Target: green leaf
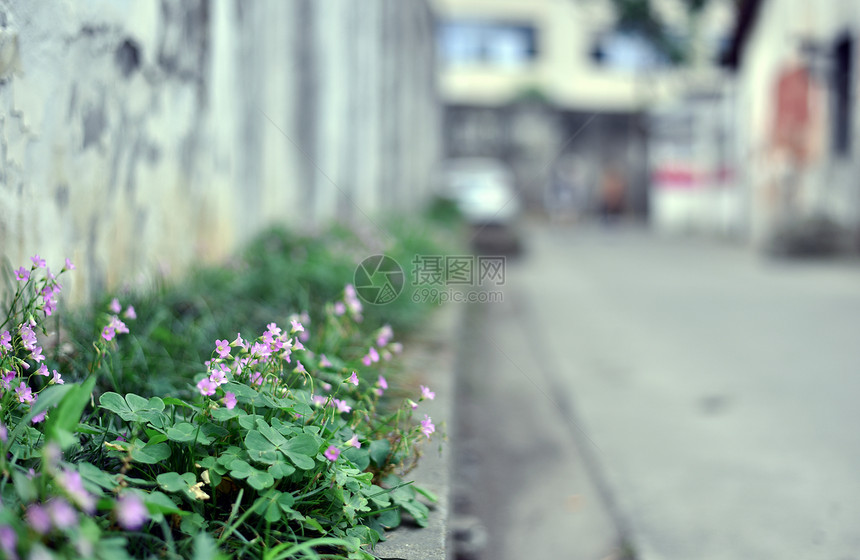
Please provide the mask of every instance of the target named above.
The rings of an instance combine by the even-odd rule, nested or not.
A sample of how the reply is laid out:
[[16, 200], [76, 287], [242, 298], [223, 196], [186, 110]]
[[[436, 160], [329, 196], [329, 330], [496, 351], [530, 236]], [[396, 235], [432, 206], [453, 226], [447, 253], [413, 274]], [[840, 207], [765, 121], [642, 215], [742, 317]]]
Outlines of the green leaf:
[[392, 529], [398, 527], [401, 523], [401, 516], [399, 508], [394, 508], [381, 512], [377, 518], [378, 522], [386, 529]]
[[238, 421], [241, 427], [245, 428], [247, 430], [254, 430], [256, 426], [256, 420], [262, 418], [262, 416], [254, 414], [251, 414], [243, 416], [239, 416]]
[[165, 407], [164, 402], [161, 398], [157, 397], [146, 399], [135, 394], [131, 393], [124, 398], [119, 394], [111, 392], [106, 392], [99, 398], [100, 406], [117, 414], [125, 421], [150, 422], [156, 426], [162, 426], [164, 421], [162, 413]]
[[260, 491], [270, 487], [274, 484], [274, 478], [267, 472], [255, 469], [248, 477], [247, 480], [248, 484], [257, 490]]
[[290, 452], [313, 456], [319, 452], [321, 445], [321, 440], [316, 436], [308, 434], [300, 434], [286, 441], [286, 445], [284, 445], [282, 449]]
[[102, 488], [107, 490], [111, 490], [117, 487], [117, 483], [115, 475], [112, 475], [103, 471], [97, 467], [87, 462], [82, 462], [77, 464], [77, 469], [83, 479], [97, 485]]
[[223, 390], [231, 392], [235, 394], [239, 402], [249, 403], [254, 401], [258, 395], [257, 391], [247, 385], [233, 382], [229, 382], [221, 386]]
[[133, 460], [146, 464], [156, 464], [161, 462], [170, 457], [171, 453], [170, 448], [166, 443], [157, 443], [150, 445], [146, 445], [142, 447], [133, 447], [131, 455]]
[[271, 442], [274, 446], [279, 447], [287, 443], [287, 440], [277, 431], [270, 426], [262, 419], [258, 419], [256, 423], [257, 424], [257, 428], [264, 437]]
[[276, 479], [284, 478], [293, 474], [296, 469], [291, 465], [283, 461], [278, 461], [268, 466], [268, 472]]
[[187, 535], [197, 535], [205, 526], [205, 520], [199, 513], [192, 513], [182, 518], [180, 525], [180, 530]]
[[384, 468], [386, 460], [390, 452], [391, 446], [390, 442], [386, 439], [370, 441], [369, 450], [370, 458], [378, 468]]
[[236, 417], [241, 413], [245, 413], [241, 409], [235, 408], [231, 409], [223, 408], [218, 408], [211, 411], [213, 419], [224, 422]]
[[273, 444], [258, 431], [252, 430], [247, 433], [244, 441], [246, 448], [250, 451], [269, 451], [273, 449]]
[[428, 523], [429, 513], [429, 509], [423, 504], [413, 499], [414, 500], [402, 501], [399, 505], [412, 516], [417, 524], [421, 527], [426, 527]]
[[73, 435], [77, 430], [82, 414], [91, 397], [96, 380], [96, 376], [92, 376], [81, 385], [73, 384], [56, 408], [52, 411], [45, 424], [45, 432], [47, 440], [56, 442], [61, 448], [66, 449], [77, 443], [77, 438]]
[[248, 477], [256, 470], [247, 462], [241, 459], [236, 459], [231, 462], [229, 466], [232, 478], [243, 479]]
[[35, 501], [38, 495], [37, 489], [33, 480], [23, 473], [16, 470], [12, 472], [13, 484], [16, 492], [21, 501], [26, 503], [27, 502]]
[[[15, 428], [9, 435], [4, 449], [9, 449], [26, 430], [30, 428], [31, 421], [35, 416], [60, 402], [67, 392], [71, 390], [74, 385], [70, 383], [61, 385], [51, 385], [41, 391], [39, 398], [30, 408], [28, 413], [20, 420]], [[41, 432], [38, 436], [41, 437]]]
[[352, 462], [359, 470], [363, 471], [370, 465], [370, 455], [368, 450], [360, 448], [349, 447], [341, 455]]
[[186, 422], [181, 422], [167, 429], [166, 433], [167, 437], [173, 441], [180, 442], [188, 442], [195, 441], [203, 445], [210, 445], [213, 441], [203, 433], [199, 426]]
[[417, 493], [423, 496], [428, 500], [433, 503], [438, 502], [438, 497], [433, 493], [423, 488], [413, 484], [412, 486]]
[[166, 434], [169, 440], [180, 442], [189, 442], [194, 440], [196, 436], [198, 428], [192, 424], [187, 422], [181, 422], [167, 429]]
[[194, 552], [192, 560], [219, 560], [225, 556], [221, 554], [213, 537], [207, 531], [203, 531], [197, 533], [193, 540], [193, 548]]
[[173, 493], [186, 490], [192, 485], [196, 483], [196, 476], [192, 473], [185, 473], [181, 475], [175, 472], [169, 472], [160, 474], [155, 478], [161, 488], [166, 491]]
[[99, 401], [100, 407], [115, 413], [125, 420], [129, 421], [133, 419], [132, 412], [130, 407], [122, 396], [113, 392], [106, 392], [100, 396]]
[[172, 397], [167, 397], [162, 399], [165, 406], [171, 405], [174, 406], [178, 406], [188, 408], [197, 408], [193, 406], [180, 399]]
[[306, 455], [295, 453], [289, 452], [285, 452], [288, 458], [299, 468], [303, 470], [310, 470], [314, 468], [316, 463], [312, 457]]
[[185, 514], [168, 496], [158, 491], [154, 491], [143, 495], [143, 501], [154, 521], [158, 522], [162, 520], [164, 514], [172, 515], [173, 514]]

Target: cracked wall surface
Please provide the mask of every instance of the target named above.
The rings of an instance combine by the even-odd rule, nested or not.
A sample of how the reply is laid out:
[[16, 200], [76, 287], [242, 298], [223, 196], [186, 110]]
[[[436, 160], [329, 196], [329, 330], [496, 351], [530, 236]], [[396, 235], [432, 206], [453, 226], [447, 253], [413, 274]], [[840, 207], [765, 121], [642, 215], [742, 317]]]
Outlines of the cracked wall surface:
[[0, 0], [0, 255], [16, 266], [37, 252], [58, 266], [67, 255], [79, 266], [70, 283], [72, 300], [84, 301], [101, 290], [148, 283], [157, 274], [182, 272], [193, 260], [220, 261], [260, 230], [275, 222], [307, 231], [335, 220], [352, 220], [372, 230], [381, 213], [417, 207], [425, 199], [439, 152], [439, 109], [435, 94], [432, 15], [424, 0], [259, 0], [251, 3], [238, 0], [91, 0], [87, 2]]

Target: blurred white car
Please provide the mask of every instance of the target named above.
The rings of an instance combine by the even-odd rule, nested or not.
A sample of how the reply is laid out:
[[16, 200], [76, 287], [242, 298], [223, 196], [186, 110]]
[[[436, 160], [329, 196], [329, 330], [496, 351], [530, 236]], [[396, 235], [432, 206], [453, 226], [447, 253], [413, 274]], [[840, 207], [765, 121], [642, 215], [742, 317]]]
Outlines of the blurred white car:
[[521, 204], [515, 188], [513, 175], [506, 165], [499, 160], [488, 158], [464, 158], [447, 160], [444, 169], [443, 196], [454, 201], [466, 220], [473, 224], [489, 224], [508, 225], [520, 214]]

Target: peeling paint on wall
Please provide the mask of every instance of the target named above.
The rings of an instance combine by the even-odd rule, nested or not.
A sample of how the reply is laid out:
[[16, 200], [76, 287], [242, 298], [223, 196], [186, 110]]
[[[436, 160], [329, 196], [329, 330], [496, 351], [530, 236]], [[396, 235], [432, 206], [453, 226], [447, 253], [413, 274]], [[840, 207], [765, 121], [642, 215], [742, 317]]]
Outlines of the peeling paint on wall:
[[[18, 264], [37, 252], [57, 264], [67, 256], [80, 264], [70, 287], [72, 300], [83, 301], [102, 290], [148, 282], [163, 271], [180, 272], [193, 260], [219, 261], [265, 226], [277, 221], [298, 228], [315, 227], [335, 218], [361, 220], [389, 209], [413, 208], [424, 199], [439, 152], [438, 109], [434, 84], [432, 16], [425, 0], [368, 0], [359, 11], [350, 0], [177, 1], [97, 0], [86, 2], [0, 0], [0, 255]], [[389, 27], [408, 25], [422, 33], [397, 32]]]

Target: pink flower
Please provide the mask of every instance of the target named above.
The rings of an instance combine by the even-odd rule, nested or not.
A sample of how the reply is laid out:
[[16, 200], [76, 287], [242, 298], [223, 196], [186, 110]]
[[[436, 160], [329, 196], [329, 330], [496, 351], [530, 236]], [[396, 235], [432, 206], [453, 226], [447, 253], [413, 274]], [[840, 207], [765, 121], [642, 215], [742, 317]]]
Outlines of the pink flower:
[[226, 391], [223, 399], [225, 406], [228, 410], [232, 410], [236, 406], [237, 402], [236, 396], [233, 392]]
[[44, 410], [33, 417], [31, 421], [34, 425], [41, 422], [45, 419], [47, 412], [48, 411]]
[[136, 530], [140, 529], [149, 517], [148, 511], [142, 500], [133, 494], [125, 494], [116, 501], [115, 512], [118, 524], [126, 530]]
[[418, 404], [410, 399], [407, 399], [407, 402], [411, 408], [413, 410], [417, 409], [418, 405]]
[[22, 340], [23, 345], [26, 350], [31, 351], [36, 347], [37, 341], [35, 333], [29, 324], [23, 323], [19, 328], [19, 334]]
[[115, 314], [119, 314], [122, 310], [122, 306], [117, 298], [113, 298], [108, 307], [111, 312]]
[[11, 333], [7, 330], [0, 333], [0, 345], [7, 350], [12, 350], [11, 339]]
[[82, 476], [76, 471], [68, 471], [64, 470], [58, 475], [57, 480], [77, 505], [86, 512], [92, 514], [95, 509], [95, 498], [87, 492], [83, 485]]
[[52, 378], [50, 382], [50, 383], [59, 384], [63, 384], [65, 383], [61, 376], [61, 375], [55, 368], [52, 372]]
[[48, 502], [47, 507], [52, 521], [55, 526], [61, 530], [76, 526], [78, 521], [76, 510], [65, 500], [61, 498], [55, 498]]
[[0, 380], [0, 387], [7, 390], [11, 389], [11, 383], [15, 377], [15, 371], [11, 370], [6, 372]]
[[292, 350], [296, 350], [297, 351], [301, 350], [305, 350], [305, 348], [300, 340], [297, 339], [292, 345]]
[[421, 393], [421, 399], [424, 400], [424, 399], [433, 400], [435, 397], [435, 392], [431, 391], [430, 390], [429, 388], [423, 385], [420, 385]]
[[208, 378], [203, 378], [196, 385], [201, 395], [206, 396], [210, 396], [214, 394], [217, 386]]
[[230, 351], [231, 351], [229, 342], [226, 340], [222, 340], [218, 339], [220, 340], [216, 340], [216, 346], [215, 348], [220, 358], [224, 359], [230, 356]]
[[46, 266], [46, 261], [37, 254], [35, 254], [31, 259], [34, 268], [42, 268]]
[[391, 344], [391, 350], [395, 353], [399, 353], [402, 351], [403, 347], [402, 343], [396, 342]]
[[40, 352], [42, 352], [42, 348], [40, 346], [36, 346], [31, 352], [31, 359], [32, 359], [38, 363], [43, 361], [46, 357]]
[[75, 270], [76, 268], [75, 266], [69, 258], [65, 258], [65, 264], [64, 269], [67, 270]]
[[384, 390], [388, 388], [387, 380], [381, 375], [379, 375], [378, 378], [378, 382], [377, 382], [380, 388]]
[[19, 403], [32, 403], [36, 400], [32, 392], [31, 388], [22, 381], [19, 385], [15, 390]]
[[322, 395], [314, 395], [311, 397], [311, 401], [314, 405], [318, 406], [322, 406], [326, 403], [327, 399], [327, 397]]
[[39, 504], [32, 504], [27, 507], [25, 515], [27, 523], [35, 532], [43, 535], [49, 533], [52, 526], [50, 516], [47, 510]]
[[0, 442], [5, 443], [3, 444], [7, 443], [8, 439], [8, 430], [6, 426], [4, 424], [0, 423]]
[[344, 303], [340, 301], [338, 301], [334, 303], [334, 312], [336, 316], [340, 316], [344, 315], [346, 311], [346, 307]]
[[294, 319], [290, 321], [291, 323], [291, 333], [302, 332], [304, 331], [304, 328], [302, 324], [297, 320]]
[[129, 333], [129, 329], [127, 327], [125, 323], [116, 316], [112, 316], [110, 320], [109, 326], [111, 326], [117, 334], [122, 334]]
[[7, 557], [11, 560], [16, 560], [19, 558], [16, 551], [18, 538], [17, 539], [17, 534], [13, 528], [4, 524], [3, 526], [0, 526], [0, 550], [4, 551]]
[[319, 365], [321, 367], [333, 367], [333, 365], [330, 361], [326, 356], [325, 354], [321, 354], [321, 357]]
[[370, 356], [368, 355], [366, 355], [362, 357], [362, 363], [366, 366], [370, 366], [372, 362]]
[[380, 357], [375, 347], [370, 347], [368, 353], [369, 356], [371, 360], [375, 363], [379, 361]]
[[425, 419], [421, 421], [421, 426], [420, 431], [429, 439], [431, 434], [435, 432], [435, 426], [432, 422], [429, 416], [425, 415]]
[[331, 391], [332, 389], [332, 385], [329, 383], [325, 382], [321, 382], [321, 384], [320, 384], [323, 390], [327, 391]]
[[264, 381], [262, 374], [259, 372], [254, 372], [250, 377], [250, 382], [255, 384], [259, 386], [263, 384], [263, 379]]
[[338, 412], [348, 413], [352, 410], [351, 406], [347, 404], [344, 400], [338, 399], [332, 399], [331, 401], [332, 405], [336, 407]]
[[242, 338], [240, 333], [237, 333], [237, 335], [236, 339], [232, 342], [231, 341], [231, 346], [234, 346], [243, 348], [243, 349], [247, 347], [247, 345], [246, 341]]
[[108, 325], [103, 328], [103, 330], [101, 334], [102, 338], [106, 340], [106, 341], [110, 341], [114, 338], [116, 333], [114, 327]]
[[35, 373], [39, 375], [46, 376], [50, 376], [50, 373], [48, 372], [47, 365], [43, 363], [36, 371]]
[[307, 372], [305, 368], [301, 362], [297, 360], [297, 365], [293, 372], [297, 373], [302, 374]]
[[354, 385], [354, 386], [358, 386], [359, 384], [359, 380], [355, 371], [353, 371], [351, 375], [346, 381]]
[[227, 383], [227, 378], [223, 369], [217, 369], [211, 373], [209, 377], [209, 381], [216, 387]]
[[124, 317], [128, 319], [133, 320], [137, 318], [136, 312], [133, 306], [129, 304], [123, 314], [123, 318]]
[[21, 267], [14, 271], [16, 280], [20, 282], [25, 282], [29, 279], [30, 275], [30, 271], [24, 268], [25, 267]]
[[357, 434], [353, 434], [353, 435], [346, 443], [346, 444], [355, 448], [360, 448], [361, 444], [358, 440]]
[[325, 458], [332, 462], [337, 461], [341, 452], [338, 448], [331, 444], [324, 453]]

